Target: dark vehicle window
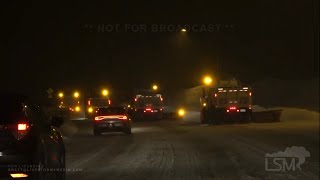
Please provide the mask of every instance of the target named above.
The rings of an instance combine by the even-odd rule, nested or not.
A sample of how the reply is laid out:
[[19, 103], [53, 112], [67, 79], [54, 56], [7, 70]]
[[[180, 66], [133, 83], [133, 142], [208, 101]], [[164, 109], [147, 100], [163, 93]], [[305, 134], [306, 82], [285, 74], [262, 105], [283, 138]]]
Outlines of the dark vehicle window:
[[21, 103], [23, 102], [17, 102], [8, 99], [7, 101], [5, 100], [0, 107], [0, 124], [4, 124], [13, 123], [20, 120], [26, 120], [25, 106]]
[[99, 115], [122, 115], [126, 113], [125, 109], [123, 108], [106, 108], [102, 109], [99, 109], [97, 113]]
[[34, 106], [29, 106], [31, 107], [27, 108], [27, 113], [28, 117], [30, 117], [33, 121], [35, 123], [41, 126], [46, 126], [50, 124], [50, 121], [49, 123], [48, 119], [40, 107]]
[[109, 105], [108, 99], [90, 99], [90, 102], [91, 106], [96, 107], [110, 106]]

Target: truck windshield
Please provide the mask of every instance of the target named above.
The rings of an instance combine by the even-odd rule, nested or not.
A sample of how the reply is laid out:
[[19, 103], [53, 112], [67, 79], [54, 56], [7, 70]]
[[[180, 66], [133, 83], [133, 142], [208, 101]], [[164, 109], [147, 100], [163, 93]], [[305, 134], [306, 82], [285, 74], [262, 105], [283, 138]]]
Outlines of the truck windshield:
[[115, 107], [111, 108], [103, 108], [98, 110], [97, 114], [100, 115], [124, 115], [126, 111], [125, 110], [124, 108], [120, 107]]
[[161, 101], [159, 97], [142, 97], [144, 98], [139, 98], [137, 102], [137, 106], [139, 107], [150, 106], [161, 106]]
[[104, 107], [109, 106], [109, 100], [105, 98], [97, 98], [93, 99], [88, 100], [90, 101], [90, 105], [94, 107]]

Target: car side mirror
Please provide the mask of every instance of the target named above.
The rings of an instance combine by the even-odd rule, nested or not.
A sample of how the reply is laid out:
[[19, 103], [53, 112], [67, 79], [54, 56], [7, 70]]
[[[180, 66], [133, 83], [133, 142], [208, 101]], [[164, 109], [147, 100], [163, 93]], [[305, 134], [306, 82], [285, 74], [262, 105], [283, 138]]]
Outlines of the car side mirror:
[[64, 118], [62, 117], [51, 117], [51, 121], [49, 122], [51, 122], [51, 126], [57, 127], [57, 128], [61, 127], [64, 122]]

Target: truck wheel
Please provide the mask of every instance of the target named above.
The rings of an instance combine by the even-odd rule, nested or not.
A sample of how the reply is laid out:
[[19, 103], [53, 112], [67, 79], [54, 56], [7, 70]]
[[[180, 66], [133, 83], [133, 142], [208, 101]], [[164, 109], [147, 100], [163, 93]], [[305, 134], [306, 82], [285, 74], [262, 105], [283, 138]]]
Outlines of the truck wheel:
[[248, 113], [247, 117], [247, 121], [245, 121], [249, 123], [253, 121], [252, 118], [252, 113], [250, 113], [252, 112]]
[[201, 124], [207, 124], [208, 122], [207, 115], [206, 111], [203, 110], [200, 114], [200, 120]]
[[212, 124], [217, 125], [218, 124], [218, 120], [217, 113], [212, 113]]
[[214, 124], [214, 120], [213, 113], [209, 111], [210, 112], [205, 113], [208, 115], [206, 115], [207, 119], [207, 123], [210, 124]]
[[214, 111], [213, 113], [212, 111], [212, 124], [217, 125], [222, 123], [223, 121], [224, 116], [218, 111]]

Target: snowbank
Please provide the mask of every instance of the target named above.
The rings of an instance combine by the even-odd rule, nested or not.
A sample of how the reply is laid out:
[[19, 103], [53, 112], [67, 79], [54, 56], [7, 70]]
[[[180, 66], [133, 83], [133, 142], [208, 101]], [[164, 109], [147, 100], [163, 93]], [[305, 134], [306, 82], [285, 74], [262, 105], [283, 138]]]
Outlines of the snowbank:
[[283, 111], [281, 117], [281, 121], [286, 122], [300, 122], [298, 121], [305, 122], [319, 122], [319, 112], [309, 110], [305, 109], [296, 108], [278, 107], [276, 108], [271, 108], [274, 109], [282, 109]]
[[299, 108], [285, 107], [280, 107], [266, 108], [258, 105], [254, 105], [253, 107], [252, 105], [253, 112], [261, 112], [275, 110], [282, 110], [281, 116], [280, 119], [281, 122], [319, 122], [319, 112], [306, 109]]
[[252, 111], [255, 112], [267, 111], [268, 109], [264, 107], [257, 105], [252, 105]]

